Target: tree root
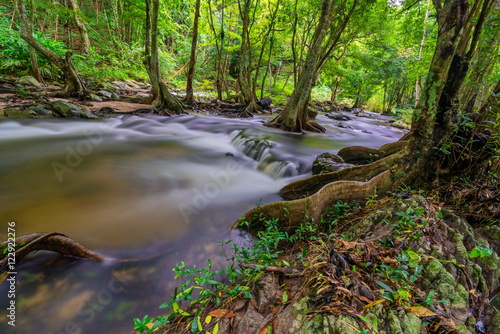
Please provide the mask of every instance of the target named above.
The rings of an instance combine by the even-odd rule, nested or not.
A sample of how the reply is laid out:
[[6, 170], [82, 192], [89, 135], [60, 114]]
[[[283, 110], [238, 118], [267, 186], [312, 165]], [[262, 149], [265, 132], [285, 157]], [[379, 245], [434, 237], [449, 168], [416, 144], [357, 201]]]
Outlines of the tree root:
[[409, 145], [409, 141], [398, 141], [384, 145], [378, 149], [374, 149], [366, 147], [360, 146], [354, 146], [346, 147], [340, 150], [337, 154], [347, 163], [360, 164], [364, 164], [372, 162], [391, 155], [400, 151]]
[[367, 165], [357, 166], [329, 173], [315, 175], [308, 178], [290, 183], [281, 189], [280, 194], [284, 199], [288, 200], [299, 199], [308, 196], [310, 196], [328, 184], [332, 182], [343, 180], [352, 181], [367, 181], [400, 161], [408, 153], [408, 149], [404, 149], [399, 152], [372, 163]]
[[308, 132], [321, 133], [325, 133], [326, 129], [318, 123], [308, 120], [304, 122], [297, 121], [291, 126], [286, 123], [285, 120], [280, 118], [279, 114], [275, 119], [265, 124], [265, 126], [274, 128], [278, 128], [285, 131], [302, 133], [307, 131]]
[[9, 271], [9, 266], [13, 262], [14, 258], [7, 254], [14, 254], [15, 258], [15, 264], [19, 264], [29, 253], [41, 250], [57, 252], [62, 255], [70, 256], [87, 259], [98, 262], [108, 261], [123, 262], [136, 262], [154, 259], [169, 251], [167, 247], [163, 247], [161, 252], [144, 257], [131, 259], [119, 259], [100, 255], [88, 249], [62, 233], [56, 232], [51, 232], [47, 233], [36, 233], [21, 236], [15, 239], [15, 243], [11, 240], [0, 243], [0, 255], [0, 275]]
[[[0, 261], [0, 274], [8, 271], [9, 259], [13, 259], [7, 254], [11, 254], [11, 248], [15, 248], [15, 263], [18, 264], [30, 253], [35, 251], [42, 250], [53, 251], [65, 255], [89, 259], [93, 261], [98, 261], [113, 260], [110, 258], [104, 257], [91, 251], [60, 232], [52, 232], [48, 233], [38, 233], [20, 236], [15, 241], [15, 247], [11, 242], [7, 241], [0, 243], [0, 249], [5, 250]], [[5, 251], [6, 248], [8, 252]]]
[[184, 108], [181, 102], [173, 95], [169, 92], [167, 87], [164, 82], [159, 82], [159, 92], [157, 97], [152, 104], [152, 108], [158, 111], [162, 114], [169, 116], [173, 113], [174, 114], [180, 114], [184, 113]]
[[237, 228], [244, 222], [248, 222], [251, 229], [259, 227], [266, 219], [279, 219], [283, 230], [290, 230], [299, 226], [306, 221], [320, 221], [321, 216], [332, 203], [336, 200], [363, 200], [377, 193], [384, 193], [391, 188], [393, 183], [390, 170], [385, 170], [366, 182], [352, 181], [340, 181], [332, 182], [324, 186], [318, 191], [309, 197], [293, 200], [273, 203], [258, 207], [248, 211], [245, 215], [232, 225], [231, 229]]

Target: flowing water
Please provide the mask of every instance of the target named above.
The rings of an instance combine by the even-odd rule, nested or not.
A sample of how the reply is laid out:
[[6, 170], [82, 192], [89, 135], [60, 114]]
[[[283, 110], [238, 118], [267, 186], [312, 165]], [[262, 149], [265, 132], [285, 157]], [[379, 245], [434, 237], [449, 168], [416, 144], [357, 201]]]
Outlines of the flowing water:
[[344, 146], [361, 145], [376, 148], [400, 138], [404, 131], [387, 126], [387, 117], [367, 113], [371, 117], [353, 117], [352, 121], [338, 122], [319, 115], [318, 120], [328, 130], [326, 134], [291, 134], [261, 126], [265, 119], [257, 117], [249, 120], [187, 115], [166, 118], [151, 116], [126, 116], [97, 121], [67, 120], [0, 120], [0, 240], [7, 240], [8, 222], [15, 222], [16, 235], [54, 231], [61, 232], [100, 254], [122, 259], [145, 258], [158, 253], [162, 256], [138, 262], [120, 262], [100, 263], [60, 256], [50, 252], [39, 252], [14, 268], [17, 272], [15, 289], [16, 327], [8, 326], [9, 282], [0, 283], [0, 333], [128, 333], [133, 327], [132, 318], [161, 315], [159, 305], [168, 300], [175, 286], [172, 268], [183, 260], [189, 265], [203, 266], [209, 258], [221, 267], [225, 258], [217, 242], [231, 239], [241, 244], [247, 240], [241, 231], [226, 231], [230, 225], [261, 199], [265, 203], [279, 200], [278, 190], [292, 180], [309, 176], [312, 160], [323, 151], [335, 153]]

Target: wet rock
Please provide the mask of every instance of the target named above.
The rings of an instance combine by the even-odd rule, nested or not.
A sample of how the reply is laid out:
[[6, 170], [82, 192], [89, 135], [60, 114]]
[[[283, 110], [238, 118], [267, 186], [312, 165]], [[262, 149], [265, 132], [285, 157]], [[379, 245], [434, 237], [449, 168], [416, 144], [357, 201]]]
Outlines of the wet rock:
[[6, 117], [13, 118], [33, 118], [37, 117], [37, 115], [35, 111], [27, 109], [28, 110], [25, 110], [10, 108], [8, 109], [4, 109], [4, 113]]
[[116, 111], [111, 107], [102, 107], [98, 112], [102, 114], [106, 114], [113, 113]]
[[312, 171], [313, 175], [328, 173], [333, 172], [353, 166], [354, 165], [346, 163], [340, 156], [330, 153], [323, 153], [318, 156], [313, 163], [312, 167]]
[[81, 118], [94, 119], [99, 119], [99, 117], [91, 112], [87, 110], [81, 110], [79, 115]]
[[103, 99], [97, 95], [95, 94], [90, 94], [90, 99], [94, 101], [101, 102], [103, 101]]
[[46, 88], [47, 91], [58, 91], [62, 89], [60, 86], [54, 85], [48, 85]]
[[59, 101], [54, 101], [49, 104], [50, 108], [56, 113], [61, 116], [66, 117], [78, 117], [92, 119], [97, 119], [98, 117], [89, 111], [81, 109], [77, 106], [71, 103], [66, 101], [58, 100]]
[[80, 111], [79, 107], [69, 102], [60, 100], [50, 102], [49, 106], [54, 112], [61, 116], [66, 117], [79, 117], [80, 113]]
[[340, 121], [348, 121], [352, 119], [346, 115], [342, 114], [327, 114], [326, 116], [332, 119]]
[[105, 90], [101, 90], [97, 93], [100, 95], [107, 98], [112, 98], [112, 93], [109, 92]]
[[318, 114], [318, 111], [314, 109], [310, 108], [308, 110], [308, 115], [309, 119], [315, 119]]
[[27, 109], [34, 111], [38, 116], [53, 116], [52, 111], [51, 111], [47, 109], [35, 106], [33, 106]]
[[19, 84], [33, 86], [37, 88], [41, 88], [43, 87], [34, 77], [30, 76], [24, 76], [20, 78], [19, 78], [18, 82]]

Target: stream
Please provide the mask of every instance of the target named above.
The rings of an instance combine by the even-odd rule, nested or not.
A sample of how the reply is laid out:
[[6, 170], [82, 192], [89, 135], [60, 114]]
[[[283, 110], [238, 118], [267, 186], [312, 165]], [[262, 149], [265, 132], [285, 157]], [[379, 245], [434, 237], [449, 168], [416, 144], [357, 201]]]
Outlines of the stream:
[[72, 120], [0, 120], [0, 240], [7, 240], [8, 222], [15, 222], [15, 232], [18, 236], [31, 233], [57, 231], [65, 234], [99, 254], [121, 259], [147, 258], [155, 253], [162, 256], [137, 262], [96, 263], [86, 260], [60, 256], [51, 252], [39, 252], [16, 266], [15, 304], [16, 308], [15, 328], [8, 324], [9, 286], [7, 282], [0, 284], [0, 333], [54, 334], [101, 333], [127, 333], [133, 330], [133, 317], [154, 316], [162, 314], [161, 304], [168, 301], [176, 285], [172, 268], [183, 260], [187, 266], [204, 266], [209, 258], [218, 266], [224, 266], [225, 256], [218, 242], [228, 240], [241, 244], [248, 243], [248, 237], [242, 231], [227, 231], [228, 227], [261, 199], [263, 203], [278, 201], [280, 188], [291, 181], [309, 176], [312, 162], [319, 153], [335, 152], [346, 146], [359, 145], [376, 148], [399, 139], [405, 131], [388, 126], [388, 117], [366, 112], [358, 117], [348, 113], [352, 120], [338, 121], [319, 115], [317, 121], [328, 129], [326, 134], [292, 134], [261, 126], [269, 118], [235, 119], [189, 115], [169, 117], [149, 116], [123, 116], [96, 121]]

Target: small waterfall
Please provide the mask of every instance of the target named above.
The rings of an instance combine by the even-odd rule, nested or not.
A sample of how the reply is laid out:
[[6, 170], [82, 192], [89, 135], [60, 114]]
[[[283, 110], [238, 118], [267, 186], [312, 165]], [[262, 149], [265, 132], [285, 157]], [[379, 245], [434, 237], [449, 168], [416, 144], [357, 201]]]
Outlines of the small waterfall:
[[272, 148], [276, 146], [276, 144], [264, 138], [250, 138], [245, 135], [245, 130], [243, 130], [238, 132], [232, 140], [232, 145], [237, 149], [248, 157], [258, 162], [257, 169], [270, 176], [275, 179], [298, 175], [300, 166], [293, 162], [279, 160], [272, 152]]

